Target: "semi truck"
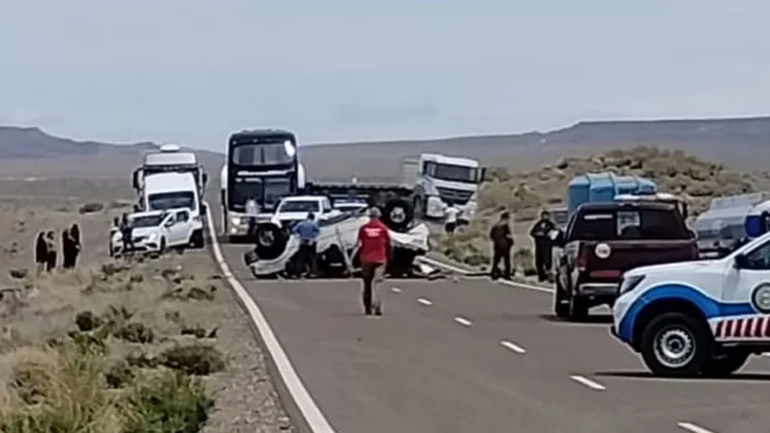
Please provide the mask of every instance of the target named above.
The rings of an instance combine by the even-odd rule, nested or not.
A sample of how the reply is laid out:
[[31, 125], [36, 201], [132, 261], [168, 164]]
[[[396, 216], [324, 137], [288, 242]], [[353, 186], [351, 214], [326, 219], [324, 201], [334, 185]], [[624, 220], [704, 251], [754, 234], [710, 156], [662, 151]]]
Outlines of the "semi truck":
[[191, 151], [183, 151], [180, 146], [173, 144], [161, 145], [157, 151], [152, 151], [148, 152], [144, 155], [143, 164], [132, 172], [132, 184], [135, 191], [139, 194], [143, 188], [145, 179], [149, 176], [154, 174], [171, 172], [184, 173], [188, 172], [192, 174], [197, 186], [199, 196], [203, 197], [208, 177], [203, 167], [199, 162], [196, 153]]
[[486, 168], [481, 166], [477, 160], [432, 153], [423, 153], [416, 157], [410, 157], [402, 159], [402, 185], [412, 190], [412, 205], [416, 216], [423, 219], [434, 220], [443, 218], [447, 207], [452, 204], [460, 211], [458, 222], [467, 224], [475, 217], [479, 187], [485, 176]]

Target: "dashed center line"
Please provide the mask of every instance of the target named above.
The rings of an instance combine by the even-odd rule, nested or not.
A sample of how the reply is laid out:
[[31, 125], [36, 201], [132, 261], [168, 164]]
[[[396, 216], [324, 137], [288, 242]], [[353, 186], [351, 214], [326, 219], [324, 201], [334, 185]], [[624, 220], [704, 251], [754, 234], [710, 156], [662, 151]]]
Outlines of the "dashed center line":
[[514, 352], [519, 354], [523, 354], [527, 351], [522, 347], [512, 342], [505, 340], [504, 340], [500, 342], [500, 345]]
[[576, 382], [593, 390], [600, 391], [606, 390], [605, 386], [595, 381], [580, 375], [571, 375], [569, 378]]
[[392, 287], [391, 290], [392, 291], [395, 293], [400, 293], [403, 291], [400, 288], [396, 287]]
[[426, 306], [430, 306], [433, 305], [433, 302], [428, 299], [424, 298], [418, 298], [417, 301], [419, 303]]
[[460, 316], [456, 316], [454, 319], [455, 322], [463, 326], [470, 327], [472, 324], [472, 322], [468, 319]]
[[677, 425], [679, 428], [693, 433], [716, 433], [712, 431], [692, 423], [688, 422], [679, 422]]

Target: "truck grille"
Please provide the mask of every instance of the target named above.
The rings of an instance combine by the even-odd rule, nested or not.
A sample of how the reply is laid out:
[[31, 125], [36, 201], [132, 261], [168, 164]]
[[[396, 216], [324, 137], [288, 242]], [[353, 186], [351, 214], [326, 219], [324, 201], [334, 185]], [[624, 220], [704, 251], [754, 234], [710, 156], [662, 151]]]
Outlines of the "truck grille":
[[468, 203], [473, 193], [472, 191], [466, 191], [451, 189], [452, 188], [436, 187], [440, 197], [444, 202], [459, 205], [464, 205]]

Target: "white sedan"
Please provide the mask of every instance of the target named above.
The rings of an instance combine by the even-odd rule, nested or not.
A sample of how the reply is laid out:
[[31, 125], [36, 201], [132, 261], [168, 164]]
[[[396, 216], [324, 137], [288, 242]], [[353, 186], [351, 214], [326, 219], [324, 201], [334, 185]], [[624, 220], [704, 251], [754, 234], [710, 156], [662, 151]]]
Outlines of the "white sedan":
[[[133, 242], [133, 252], [146, 253], [162, 253], [168, 248], [183, 248], [190, 245], [192, 235], [195, 228], [190, 213], [189, 209], [176, 209], [172, 210], [140, 212], [128, 215], [129, 224], [132, 228], [131, 235]], [[124, 252], [123, 234], [118, 229], [113, 229], [110, 244], [110, 256], [118, 255]]]

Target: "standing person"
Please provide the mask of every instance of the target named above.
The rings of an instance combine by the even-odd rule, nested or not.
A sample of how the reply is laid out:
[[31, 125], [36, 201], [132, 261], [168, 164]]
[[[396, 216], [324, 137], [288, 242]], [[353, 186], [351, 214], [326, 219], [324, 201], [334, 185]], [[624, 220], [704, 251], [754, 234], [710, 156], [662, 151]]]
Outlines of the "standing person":
[[132, 234], [133, 230], [132, 226], [127, 214], [125, 212], [122, 216], [120, 228], [121, 236], [123, 244], [123, 254], [125, 255], [133, 251], [134, 247]]
[[530, 236], [533, 240], [535, 248], [535, 264], [538, 276], [540, 282], [546, 281], [551, 267], [551, 257], [552, 243], [549, 235], [551, 231], [555, 229], [555, 225], [551, 219], [549, 211], [542, 211], [540, 215], [540, 219], [534, 224], [530, 231]]
[[511, 250], [514, 244], [512, 233], [510, 226], [510, 213], [507, 211], [502, 211], [498, 220], [491, 228], [489, 235], [493, 248], [493, 258], [491, 272], [491, 278], [496, 279], [500, 277], [499, 264], [502, 260], [504, 269], [503, 274], [503, 279], [510, 279], [511, 275]]
[[309, 212], [306, 219], [296, 224], [292, 230], [294, 234], [298, 236], [300, 240], [299, 253], [299, 262], [298, 266], [301, 277], [306, 271], [308, 276], [316, 273], [316, 251], [317, 239], [320, 232], [320, 228], [316, 220], [313, 212]]
[[363, 299], [365, 314], [369, 316], [373, 313], [378, 316], [382, 315], [382, 302], [380, 298], [379, 287], [384, 278], [385, 269], [391, 253], [389, 230], [380, 220], [382, 214], [378, 208], [372, 207], [369, 212], [370, 221], [365, 224], [359, 229], [357, 242], [359, 247], [359, 251], [363, 280]]
[[55, 237], [55, 233], [53, 230], [47, 231], [46, 238], [45, 237], [47, 251], [46, 260], [46, 271], [51, 272], [56, 268], [57, 260], [57, 251]]
[[256, 222], [257, 216], [259, 212], [259, 208], [257, 202], [254, 198], [248, 198], [245, 204], [245, 211], [247, 216], [248, 224], [248, 235], [253, 236], [256, 229]]
[[35, 261], [37, 269], [37, 276], [40, 276], [46, 269], [46, 265], [48, 261], [48, 245], [46, 241], [46, 235], [44, 231], [40, 231], [36, 239], [35, 248]]
[[62, 265], [64, 270], [70, 269], [70, 265], [72, 258], [73, 249], [72, 240], [69, 229], [63, 229], [61, 236]]
[[73, 254], [71, 260], [71, 267], [75, 268], [77, 264], [77, 260], [82, 249], [81, 236], [79, 225], [75, 222], [70, 229], [70, 234], [73, 244]]
[[445, 224], [445, 230], [451, 242], [452, 238], [453, 240], [454, 233], [457, 227], [457, 221], [460, 210], [456, 207], [454, 203], [450, 203], [448, 207], [444, 210]]

